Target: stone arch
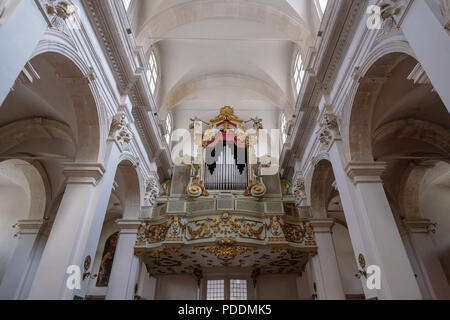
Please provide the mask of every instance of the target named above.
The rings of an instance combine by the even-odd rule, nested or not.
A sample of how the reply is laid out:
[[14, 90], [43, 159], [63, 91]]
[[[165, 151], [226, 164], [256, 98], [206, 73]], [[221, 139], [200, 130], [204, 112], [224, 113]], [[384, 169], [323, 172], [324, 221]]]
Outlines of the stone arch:
[[[355, 133], [355, 127], [351, 128], [351, 122], [358, 120], [353, 115], [357, 107], [356, 102], [363, 96], [361, 88], [365, 81], [363, 79], [368, 75], [370, 81], [370, 74], [376, 64], [382, 63], [383, 58], [390, 55], [404, 55], [405, 58], [409, 56], [415, 59], [415, 55], [411, 47], [406, 41], [397, 39], [387, 38], [374, 47], [360, 65], [355, 67], [353, 78], [355, 80], [349, 94], [349, 101], [344, 108], [342, 112], [341, 134], [346, 142], [345, 149], [347, 159], [353, 160], [351, 146], [358, 138], [351, 139], [351, 135]], [[371, 138], [365, 138], [363, 144], [366, 149], [369, 144], [368, 141]], [[380, 83], [374, 88], [374, 92], [381, 89], [383, 83]], [[370, 122], [370, 119], [364, 119], [366, 123]], [[364, 114], [359, 117], [364, 118]], [[365, 84], [370, 83], [369, 80]]]
[[20, 221], [27, 220], [33, 220], [38, 224], [43, 221], [47, 204], [47, 192], [44, 180], [39, 171], [31, 164], [23, 160], [13, 159], [0, 162], [0, 283], [4, 275], [6, 268], [12, 256], [17, 245], [17, 237], [19, 230], [11, 227]]
[[373, 108], [385, 83], [389, 78], [390, 74], [395, 68], [400, 63], [410, 55], [400, 52], [392, 52], [381, 57], [373, 63], [358, 83], [352, 104], [344, 113], [343, 133], [346, 143], [346, 151], [348, 159], [352, 161], [373, 161], [372, 146], [372, 121]]
[[43, 178], [37, 168], [36, 168], [30, 163], [23, 160], [13, 159], [0, 162], [0, 173], [3, 179], [7, 180], [11, 183], [16, 185], [23, 189], [29, 200], [29, 210], [24, 218], [31, 220], [35, 219], [36, 220], [43, 219], [46, 208], [46, 201], [47, 197], [46, 186]]
[[[76, 140], [76, 151], [75, 160], [81, 162], [97, 162], [101, 161], [104, 151], [101, 141], [106, 140], [107, 133], [101, 131], [100, 127], [107, 127], [106, 123], [106, 119], [101, 109], [102, 104], [94, 85], [92, 84], [93, 70], [86, 64], [81, 56], [72, 48], [68, 45], [61, 43], [48, 40], [43, 40], [38, 45], [30, 61], [31, 65], [37, 59], [46, 59], [54, 68], [56, 75], [66, 86], [73, 103], [73, 107], [76, 118], [76, 128], [71, 128], [74, 133], [74, 137]], [[106, 125], [101, 126], [100, 121]]]

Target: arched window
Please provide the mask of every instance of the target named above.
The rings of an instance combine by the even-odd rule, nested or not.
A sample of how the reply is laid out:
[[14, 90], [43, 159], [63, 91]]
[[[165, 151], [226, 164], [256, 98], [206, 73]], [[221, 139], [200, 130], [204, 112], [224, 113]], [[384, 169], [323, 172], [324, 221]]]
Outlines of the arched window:
[[146, 73], [147, 79], [149, 83], [152, 95], [154, 95], [155, 94], [156, 86], [158, 78], [158, 68], [154, 52], [152, 51], [149, 58], [149, 68]]
[[287, 131], [287, 120], [285, 115], [283, 114], [282, 113], [281, 122], [281, 126], [280, 126], [282, 142], [284, 144], [286, 142], [288, 134]]
[[305, 72], [302, 58], [300, 52], [297, 56], [294, 68], [294, 78], [295, 86], [297, 94], [300, 92], [302, 82], [304, 78]]
[[172, 131], [172, 118], [170, 114], [169, 113], [166, 119], [166, 125], [165, 123], [166, 129], [166, 133], [165, 138], [168, 145], [170, 144], [171, 137]]
[[126, 11], [128, 11], [129, 8], [131, 3], [131, 0], [122, 0]]
[[322, 18], [328, 3], [328, 0], [315, 0], [316, 7], [320, 18]]

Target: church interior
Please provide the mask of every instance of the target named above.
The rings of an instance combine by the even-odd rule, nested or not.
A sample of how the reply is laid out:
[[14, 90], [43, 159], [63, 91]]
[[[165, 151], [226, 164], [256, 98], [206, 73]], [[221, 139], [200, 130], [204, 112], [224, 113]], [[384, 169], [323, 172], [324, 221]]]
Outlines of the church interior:
[[0, 0], [0, 243], [0, 300], [450, 300], [450, 0]]

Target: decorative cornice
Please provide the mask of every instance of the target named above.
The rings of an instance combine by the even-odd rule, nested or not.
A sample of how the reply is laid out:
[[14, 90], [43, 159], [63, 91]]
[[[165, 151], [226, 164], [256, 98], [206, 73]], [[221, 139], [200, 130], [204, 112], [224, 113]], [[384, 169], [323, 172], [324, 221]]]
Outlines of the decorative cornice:
[[144, 73], [145, 55], [142, 48], [137, 45], [133, 35], [127, 34], [126, 30], [129, 26], [128, 19], [121, 3], [114, 1], [81, 0], [90, 21], [107, 58], [119, 88], [122, 94], [128, 94], [133, 106], [132, 113], [135, 120], [134, 124], [142, 141], [150, 161], [156, 162], [158, 166], [158, 174], [164, 179], [169, 178], [171, 173], [171, 158], [170, 153], [160, 133], [153, 115], [156, 111], [156, 105], [150, 93], [150, 89]]
[[283, 177], [288, 177], [293, 175], [293, 167], [296, 158], [302, 158], [309, 141], [314, 132], [318, 117], [319, 111], [318, 106], [323, 95], [323, 92], [328, 90], [332, 87], [344, 58], [351, 43], [358, 26], [365, 13], [367, 6], [367, 0], [347, 0], [343, 1], [333, 1], [329, 3], [330, 8], [326, 11], [332, 14], [325, 16], [322, 25], [327, 27], [323, 30], [323, 38], [318, 40], [316, 47], [317, 52], [314, 54], [313, 67], [307, 74], [296, 104], [296, 110], [299, 111], [292, 133], [280, 156], [280, 164]]
[[382, 183], [381, 175], [386, 171], [387, 163], [383, 162], [350, 162], [346, 168], [347, 175], [353, 180], [354, 184], [363, 183]]
[[97, 185], [98, 181], [102, 178], [105, 172], [105, 169], [102, 164], [94, 163], [65, 163], [63, 171], [64, 174], [67, 178], [67, 184], [86, 184]]

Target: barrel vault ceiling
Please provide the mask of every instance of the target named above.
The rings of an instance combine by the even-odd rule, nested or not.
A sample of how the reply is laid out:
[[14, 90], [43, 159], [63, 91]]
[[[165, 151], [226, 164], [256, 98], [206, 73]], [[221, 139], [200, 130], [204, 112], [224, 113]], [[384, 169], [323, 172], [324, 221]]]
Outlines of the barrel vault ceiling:
[[159, 65], [160, 79], [155, 97], [159, 110], [159, 118], [163, 121], [169, 112], [173, 115], [175, 128], [186, 128], [189, 124], [189, 117], [198, 116], [203, 120], [208, 120], [216, 116], [221, 106], [230, 105], [234, 107], [238, 116], [245, 119], [257, 115], [263, 119], [267, 129], [279, 127], [280, 110], [290, 116], [293, 112], [296, 99], [291, 78], [293, 65], [297, 51], [313, 45], [320, 22], [314, 1], [307, 0], [150, 0], [148, 1], [135, 1], [129, 11], [134, 33], [139, 43], [147, 53], [154, 50]]

